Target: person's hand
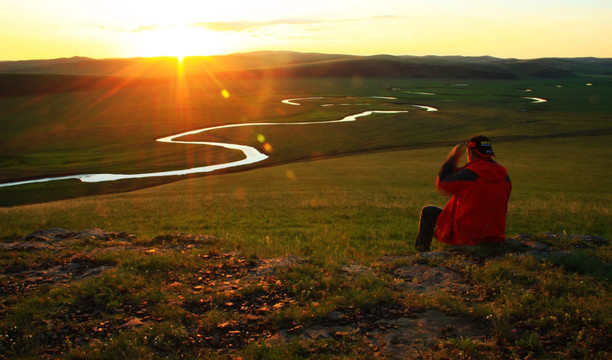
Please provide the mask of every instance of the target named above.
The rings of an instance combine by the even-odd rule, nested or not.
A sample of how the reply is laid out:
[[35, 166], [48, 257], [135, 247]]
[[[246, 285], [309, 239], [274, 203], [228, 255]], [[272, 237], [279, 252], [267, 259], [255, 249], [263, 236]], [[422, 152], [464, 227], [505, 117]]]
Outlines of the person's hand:
[[456, 167], [459, 161], [466, 151], [465, 144], [457, 144], [450, 152], [448, 155], [447, 159], [449, 160], [453, 159], [452, 160], [455, 166]]

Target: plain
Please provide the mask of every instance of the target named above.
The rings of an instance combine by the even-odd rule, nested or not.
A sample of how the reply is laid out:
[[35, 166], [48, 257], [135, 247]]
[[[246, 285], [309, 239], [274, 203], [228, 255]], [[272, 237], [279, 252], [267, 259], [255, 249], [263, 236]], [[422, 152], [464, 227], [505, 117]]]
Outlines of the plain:
[[[408, 110], [398, 114], [378, 114], [350, 123], [303, 126], [257, 126], [220, 130], [204, 136], [209, 140], [249, 144], [271, 154], [269, 160], [222, 174], [180, 180], [176, 177], [86, 184], [75, 181], [60, 181], [0, 188], [4, 208], [0, 209], [3, 237], [21, 235], [45, 227], [87, 228], [100, 227], [149, 236], [170, 232], [211, 233], [245, 245], [285, 251], [322, 242], [343, 248], [347, 241], [365, 254], [375, 247], [408, 249], [413, 237], [419, 208], [428, 203], [444, 204], [446, 197], [436, 193], [432, 183], [445, 154], [453, 145], [481, 132], [494, 140], [499, 162], [508, 167], [514, 185], [507, 233], [561, 231], [611, 236], [609, 161], [612, 149], [609, 145], [612, 82], [605, 77], [553, 79], [455, 81], [424, 79], [261, 79], [219, 84], [192, 82], [98, 89], [2, 99], [2, 172], [4, 180], [64, 175], [70, 173], [113, 172], [133, 173], [175, 169], [233, 160], [241, 155], [229, 150], [206, 146], [156, 143], [155, 138], [201, 127], [232, 123], [317, 121], [337, 119], [367, 110]], [[321, 97], [293, 106], [281, 103], [282, 98]], [[149, 187], [170, 181], [174, 183], [159, 187], [103, 196], [87, 196]], [[72, 197], [79, 199], [25, 206], [10, 206]], [[438, 112], [427, 112], [409, 105], [438, 107]], [[546, 103], [535, 103], [526, 97], [545, 98]], [[261, 242], [283, 244], [277, 249]], [[230, 98], [220, 95], [225, 88]]]
[[[2, 182], [89, 172], [133, 172], [166, 170], [234, 159], [236, 154], [209, 147], [155, 143], [158, 137], [202, 127], [231, 123], [319, 121], [336, 119], [367, 110], [409, 110], [398, 114], [379, 114], [349, 123], [300, 126], [255, 126], [206, 134], [206, 139], [250, 144], [270, 154], [269, 160], [248, 167], [205, 176], [85, 184], [75, 181], [59, 181], [0, 188], [0, 269], [0, 352], [5, 358], [137, 359], [342, 359], [421, 358], [426, 359], [609, 358], [611, 313], [609, 301], [612, 272], [608, 238], [612, 237], [610, 124], [612, 82], [604, 76], [573, 78], [505, 80], [319, 78], [315, 79], [245, 79], [234, 82], [167, 82], [82, 88], [77, 90], [3, 97], [0, 101], [0, 138]], [[430, 203], [442, 205], [448, 198], [434, 189], [435, 175], [451, 146], [479, 132], [492, 137], [498, 161], [508, 168], [514, 186], [509, 206], [507, 236], [514, 239], [504, 246], [451, 249], [434, 242], [434, 253], [415, 254], [413, 246], [420, 207]], [[317, 97], [293, 106], [281, 103], [282, 98]], [[428, 105], [440, 110], [432, 113], [409, 105]], [[36, 230], [60, 228], [23, 238]], [[547, 99], [537, 104], [527, 97]], [[51, 234], [71, 234], [52, 239]]]

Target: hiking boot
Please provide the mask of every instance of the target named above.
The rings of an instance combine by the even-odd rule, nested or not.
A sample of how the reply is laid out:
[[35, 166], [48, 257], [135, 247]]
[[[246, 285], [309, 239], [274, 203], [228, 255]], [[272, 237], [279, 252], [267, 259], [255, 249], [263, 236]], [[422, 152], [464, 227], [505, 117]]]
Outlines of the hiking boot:
[[421, 236], [417, 236], [415, 243], [415, 248], [417, 252], [426, 252], [430, 251], [430, 250], [431, 238], [429, 242], [425, 241], [422, 241]]

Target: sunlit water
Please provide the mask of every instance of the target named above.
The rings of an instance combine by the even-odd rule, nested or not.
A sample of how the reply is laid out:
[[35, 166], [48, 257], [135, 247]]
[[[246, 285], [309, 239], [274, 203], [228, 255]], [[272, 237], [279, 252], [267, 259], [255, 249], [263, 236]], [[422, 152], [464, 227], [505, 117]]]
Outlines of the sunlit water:
[[[358, 118], [369, 116], [373, 114], [387, 114], [408, 112], [408, 110], [391, 111], [385, 110], [369, 110], [357, 114], [349, 115], [341, 119], [325, 121], [284, 123], [269, 123], [265, 122], [233, 124], [210, 127], [189, 131], [157, 139], [157, 141], [165, 143], [194, 144], [221, 147], [241, 151], [244, 155], [243, 160], [178, 170], [133, 174], [81, 174], [58, 177], [53, 177], [0, 184], [0, 187], [4, 187], [52, 181], [75, 179], [88, 183], [153, 177], [176, 176], [209, 172], [256, 163], [265, 160], [269, 156], [250, 146], [237, 144], [216, 142], [176, 140], [186, 136], [221, 129], [249, 126], [298, 126], [327, 124], [357, 121]], [[299, 106], [303, 100], [315, 100], [326, 99], [322, 97], [305, 97], [281, 100], [288, 105]], [[438, 109], [429, 106], [419, 105], [408, 105], [428, 111], [437, 111]], [[389, 97], [372, 96], [373, 99], [380, 99], [397, 100], [397, 98]], [[325, 104], [329, 106], [334, 104]]]
[[[231, 124], [204, 128], [189, 131], [157, 139], [161, 143], [192, 144], [221, 147], [241, 151], [245, 157], [240, 160], [224, 163], [177, 170], [132, 174], [111, 174], [107, 173], [91, 174], [81, 174], [58, 177], [51, 177], [0, 184], [0, 187], [5, 187], [44, 182], [75, 179], [88, 183], [154, 177], [177, 176], [212, 172], [218, 170], [241, 166], [261, 162], [269, 157], [252, 146], [236, 144], [216, 142], [176, 140], [186, 136], [221, 129], [251, 126], [299, 126], [329, 124], [356, 121], [360, 118], [369, 116], [373, 114], [388, 114], [409, 112], [406, 110], [391, 111], [387, 110], [369, 110], [357, 114], [349, 115], [341, 119], [325, 121], [282, 123], [270, 123], [266, 122]], [[300, 106], [304, 100], [323, 100], [327, 97], [303, 97], [281, 100], [282, 103], [293, 106]], [[431, 106], [419, 105], [407, 105], [407, 106], [421, 109], [430, 112], [439, 110]], [[370, 105], [366, 103], [357, 104], [353, 103], [344, 103], [340, 104], [322, 104], [323, 107], [356, 105]], [[522, 97], [536, 103], [542, 103], [547, 101], [546, 99], [531, 97]], [[394, 97], [371, 96], [370, 99], [398, 100]], [[436, 95], [432, 93], [415, 93], [423, 95]], [[464, 84], [455, 84], [452, 86], [468, 86]]]
[[543, 103], [548, 101], [545, 99], [534, 97], [523, 97], [523, 99], [532, 100], [532, 103]]

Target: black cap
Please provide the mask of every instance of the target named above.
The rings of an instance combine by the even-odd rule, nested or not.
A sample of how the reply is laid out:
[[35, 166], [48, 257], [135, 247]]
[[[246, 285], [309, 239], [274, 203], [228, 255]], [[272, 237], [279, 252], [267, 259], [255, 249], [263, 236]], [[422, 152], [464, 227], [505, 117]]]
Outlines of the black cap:
[[490, 157], [495, 155], [492, 149], [491, 140], [484, 136], [480, 135], [472, 138], [466, 144], [468, 149], [472, 149], [476, 151], [476, 153], [482, 157]]

